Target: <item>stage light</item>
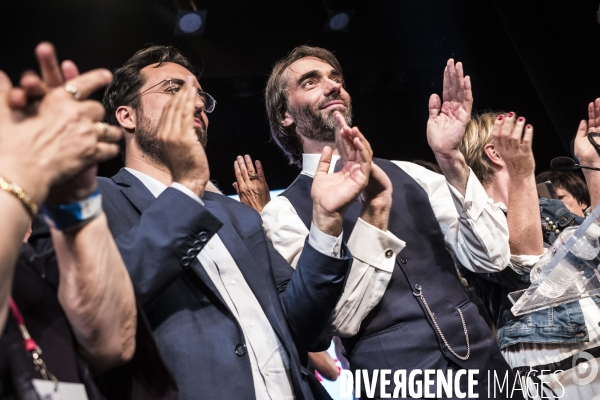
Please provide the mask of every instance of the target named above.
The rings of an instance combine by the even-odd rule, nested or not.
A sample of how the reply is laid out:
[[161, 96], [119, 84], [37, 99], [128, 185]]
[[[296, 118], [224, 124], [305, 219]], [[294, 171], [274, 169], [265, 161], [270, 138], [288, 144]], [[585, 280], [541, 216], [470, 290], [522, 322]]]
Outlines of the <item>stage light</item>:
[[354, 11], [346, 10], [340, 11], [330, 12], [328, 20], [325, 27], [325, 32], [332, 32], [347, 33]]
[[176, 25], [175, 30], [175, 36], [183, 36], [202, 35], [206, 24], [206, 20], [207, 10], [196, 10], [192, 11], [186, 10], [179, 10], [178, 12]]

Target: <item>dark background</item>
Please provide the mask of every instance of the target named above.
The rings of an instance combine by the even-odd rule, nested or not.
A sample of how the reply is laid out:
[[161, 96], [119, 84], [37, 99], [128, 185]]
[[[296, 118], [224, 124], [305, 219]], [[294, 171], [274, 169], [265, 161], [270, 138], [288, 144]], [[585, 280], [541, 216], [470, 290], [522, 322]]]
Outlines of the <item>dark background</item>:
[[[98, 67], [113, 69], [120, 66], [137, 50], [149, 43], [175, 45], [203, 70], [201, 81], [203, 88], [218, 100], [217, 108], [210, 118], [208, 154], [212, 177], [226, 193], [233, 193], [233, 161], [238, 154], [249, 154], [263, 162], [270, 188], [285, 188], [297, 174], [270, 139], [262, 93], [272, 65], [296, 46], [304, 43], [333, 50], [341, 62], [354, 105], [355, 123], [370, 140], [376, 156], [401, 160], [434, 159], [426, 141], [427, 104], [430, 93], [441, 93], [442, 75], [446, 60], [451, 57], [464, 63], [466, 73], [472, 77], [476, 110], [512, 110], [525, 117], [535, 128], [534, 145], [538, 172], [546, 170], [552, 157], [570, 154], [570, 142], [580, 120], [587, 117], [587, 104], [600, 95], [600, 26], [597, 19], [598, 1], [582, 0], [551, 2], [536, 0], [372, 0], [368, 1], [196, 0], [197, 9], [208, 10], [204, 36], [178, 37], [173, 35], [178, 9], [192, 9], [188, 0], [0, 0], [0, 67], [16, 82], [24, 69], [36, 67], [32, 49], [42, 40], [54, 42], [61, 59], [73, 59], [83, 71]], [[329, 10], [353, 9], [354, 13], [347, 33], [324, 32]], [[101, 166], [101, 175], [113, 175], [122, 164], [119, 158]]]

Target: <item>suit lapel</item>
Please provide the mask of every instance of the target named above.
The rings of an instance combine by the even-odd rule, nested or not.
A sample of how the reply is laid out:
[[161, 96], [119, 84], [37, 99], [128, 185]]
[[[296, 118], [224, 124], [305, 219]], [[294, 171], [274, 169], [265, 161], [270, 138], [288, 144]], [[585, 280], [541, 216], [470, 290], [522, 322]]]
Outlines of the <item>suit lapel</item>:
[[231, 223], [229, 218], [223, 210], [220, 202], [210, 200], [205, 197], [203, 200], [212, 213], [223, 222], [223, 226], [219, 230], [218, 234], [225, 246], [228, 250], [262, 308], [273, 328], [282, 339], [285, 336], [279, 323], [279, 318], [273, 304], [280, 301], [275, 290], [269, 290], [269, 287], [273, 287], [271, 266], [268, 260], [264, 260], [264, 262], [257, 263], [242, 238]]
[[118, 173], [111, 178], [120, 188], [121, 192], [136, 209], [139, 214], [142, 214], [155, 200], [154, 196], [139, 179], [122, 167]]
[[[139, 179], [123, 168], [111, 179], [119, 186], [123, 194], [137, 211], [141, 215], [145, 210], [149, 208], [156, 199], [154, 196]], [[192, 285], [203, 291], [207, 290], [211, 293], [207, 294], [214, 300], [218, 300], [224, 307], [228, 307], [214, 284], [196, 257], [190, 267], [202, 282], [198, 282], [192, 275], [186, 273], [183, 279], [190, 280]]]

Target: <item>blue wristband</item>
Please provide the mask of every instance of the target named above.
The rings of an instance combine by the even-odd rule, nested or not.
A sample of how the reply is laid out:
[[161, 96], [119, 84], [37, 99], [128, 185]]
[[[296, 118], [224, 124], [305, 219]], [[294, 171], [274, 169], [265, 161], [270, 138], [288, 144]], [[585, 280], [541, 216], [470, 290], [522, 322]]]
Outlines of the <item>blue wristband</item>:
[[87, 199], [68, 204], [52, 205], [43, 204], [42, 210], [49, 224], [55, 228], [62, 231], [82, 226], [89, 222], [102, 213], [102, 197], [98, 189], [87, 198]]

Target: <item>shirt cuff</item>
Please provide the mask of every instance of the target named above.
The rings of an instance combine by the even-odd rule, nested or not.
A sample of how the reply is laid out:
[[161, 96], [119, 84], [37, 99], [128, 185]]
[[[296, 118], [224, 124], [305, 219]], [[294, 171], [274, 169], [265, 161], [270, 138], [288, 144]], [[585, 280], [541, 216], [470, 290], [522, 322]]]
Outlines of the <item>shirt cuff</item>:
[[537, 263], [543, 255], [511, 255], [511, 261], [519, 264], [525, 267], [531, 267]]
[[323, 254], [328, 256], [337, 258], [341, 258], [341, 254], [343, 232], [337, 237], [332, 236], [324, 233], [311, 222], [311, 226], [308, 238], [308, 243], [316, 250]]
[[200, 204], [204, 206], [203, 202], [195, 193], [185, 186], [179, 183], [175, 182], [173, 182], [170, 187], [171, 187], [180, 191], [187, 195], [198, 202]]
[[487, 205], [489, 198], [487, 193], [471, 169], [469, 168], [470, 171], [467, 183], [464, 198], [462, 195], [456, 188], [449, 183], [448, 184], [450, 191], [455, 200], [460, 217], [467, 218], [473, 220], [477, 220]]
[[348, 242], [348, 246], [354, 258], [374, 267], [392, 273], [397, 256], [407, 244], [404, 241], [398, 238], [389, 231], [385, 232], [359, 218], [353, 230]]

